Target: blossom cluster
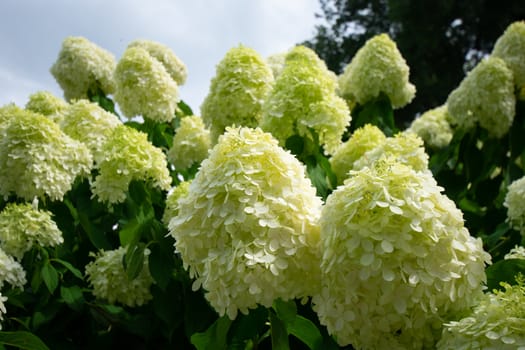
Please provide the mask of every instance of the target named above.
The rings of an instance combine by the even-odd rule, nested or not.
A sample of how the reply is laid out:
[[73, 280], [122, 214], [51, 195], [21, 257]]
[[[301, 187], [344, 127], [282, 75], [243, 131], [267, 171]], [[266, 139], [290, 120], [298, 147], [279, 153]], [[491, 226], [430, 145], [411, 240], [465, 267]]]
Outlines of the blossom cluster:
[[101, 147], [95, 160], [96, 168], [98, 172], [91, 186], [93, 194], [99, 201], [111, 204], [123, 202], [126, 197], [129, 185], [132, 180], [139, 180], [150, 183], [161, 190], [170, 190], [171, 178], [168, 170], [166, 157], [160, 148], [156, 147], [149, 142], [146, 134], [123, 124], [115, 126], [106, 141]]
[[352, 344], [355, 348], [372, 349], [411, 349], [432, 348], [439, 338], [442, 322], [474, 305], [481, 293], [486, 279], [484, 268], [491, 256], [482, 249], [482, 240], [471, 237], [464, 225], [461, 211], [443, 194], [430, 172], [418, 171], [391, 158], [385, 158], [368, 167], [352, 172], [349, 178], [329, 196], [321, 214], [321, 290], [312, 300], [320, 320], [335, 337], [340, 345]]
[[182, 119], [174, 137], [172, 145], [167, 154], [167, 158], [170, 163], [174, 165], [176, 169], [185, 169], [190, 167], [194, 164], [198, 164], [208, 156], [208, 152], [211, 146], [211, 141], [210, 132], [205, 126], [201, 118], [198, 116], [192, 115], [194, 116], [187, 116]]
[[47, 91], [38, 91], [38, 92], [31, 94], [28, 101], [25, 106], [26, 109], [46, 116], [52, 120], [57, 123], [61, 120], [63, 112], [67, 109], [68, 105], [64, 100], [58, 97]]
[[69, 101], [75, 99], [88, 98], [90, 94], [95, 94], [100, 90], [106, 94], [112, 94], [115, 90], [115, 83], [113, 79], [113, 73], [116, 65], [114, 56], [109, 52], [105, 50], [83, 37], [67, 37], [63, 42], [57, 60], [53, 65], [50, 70], [52, 74], [64, 92], [64, 97]]
[[140, 306], [145, 304], [152, 299], [150, 288], [153, 283], [153, 279], [149, 271], [148, 255], [151, 253], [147, 248], [144, 252], [144, 264], [141, 271], [137, 277], [133, 279], [129, 279], [126, 273], [123, 263], [127, 248], [120, 247], [114, 250], [100, 251], [96, 254], [92, 253], [94, 260], [87, 264], [85, 268], [86, 274], [89, 282], [93, 288], [92, 292], [95, 297], [107, 300], [110, 304], [119, 303], [131, 307]]
[[177, 186], [170, 190], [167, 196], [166, 201], [166, 205], [165, 210], [163, 216], [163, 223], [168, 226], [170, 220], [178, 215], [179, 207], [179, 200], [188, 194], [189, 190], [189, 186], [191, 182], [191, 180], [181, 182], [178, 186]]
[[525, 88], [525, 61], [523, 58], [525, 55], [525, 21], [521, 20], [513, 23], [508, 26], [503, 35], [499, 37], [495, 44], [491, 55], [503, 59], [511, 71], [513, 72], [515, 85], [520, 89]]
[[449, 117], [447, 105], [443, 105], [424, 112], [421, 116], [413, 120], [408, 130], [416, 134], [423, 139], [423, 140], [430, 148], [437, 149], [445, 147], [449, 144], [453, 136], [453, 131], [448, 121]]
[[229, 50], [216, 68], [216, 74], [211, 83], [209, 92], [201, 106], [201, 114], [206, 126], [210, 129], [212, 142], [216, 143], [218, 138], [228, 126], [239, 126], [254, 127], [258, 126], [261, 119], [262, 105], [272, 87], [273, 79], [272, 71], [264, 59], [253, 49], [243, 46], [239, 46]]
[[507, 221], [511, 224], [513, 228], [521, 232], [521, 235], [525, 237], [525, 177], [523, 177], [514, 181], [508, 186], [507, 191], [503, 205], [507, 208]]
[[79, 176], [85, 176], [90, 174], [93, 160], [89, 151], [85, 145], [67, 136], [56, 123], [44, 116], [27, 110], [11, 107], [4, 110], [7, 116], [4, 121], [0, 121], [0, 184], [0, 194], [6, 196], [14, 194], [27, 200], [32, 200], [35, 196], [41, 198], [47, 196], [54, 200], [61, 200], [66, 192], [70, 190], [75, 179]]
[[409, 67], [399, 51], [395, 42], [386, 34], [381, 34], [375, 36], [367, 41], [364, 46], [360, 48], [345, 69], [339, 80], [340, 94], [348, 101], [350, 105], [357, 103], [362, 105], [377, 98], [382, 94], [386, 95], [394, 108], [400, 108], [406, 105], [414, 98], [416, 89], [414, 85], [409, 82]]
[[295, 135], [317, 140], [312, 131], [316, 133], [320, 143], [323, 147], [327, 154], [333, 154], [341, 142], [342, 136], [351, 120], [349, 109], [344, 100], [336, 95], [337, 82], [335, 74], [327, 69], [326, 65], [312, 50], [302, 46], [297, 46], [287, 53], [284, 66], [263, 106], [263, 114], [260, 126], [279, 140], [281, 146], [285, 145], [288, 138]]
[[169, 222], [169, 232], [176, 239], [175, 247], [191, 277], [196, 279], [192, 288], [198, 289], [201, 285], [206, 292], [205, 297], [220, 315], [226, 314], [234, 320], [239, 310], [244, 313], [260, 304], [269, 308], [278, 297], [284, 300], [311, 295], [318, 284], [319, 275], [318, 256], [319, 229], [318, 222], [322, 203], [306, 174], [305, 168], [293, 155], [281, 148], [273, 137], [259, 129], [243, 128], [227, 128], [200, 168], [189, 187], [188, 193], [178, 200], [178, 213]]

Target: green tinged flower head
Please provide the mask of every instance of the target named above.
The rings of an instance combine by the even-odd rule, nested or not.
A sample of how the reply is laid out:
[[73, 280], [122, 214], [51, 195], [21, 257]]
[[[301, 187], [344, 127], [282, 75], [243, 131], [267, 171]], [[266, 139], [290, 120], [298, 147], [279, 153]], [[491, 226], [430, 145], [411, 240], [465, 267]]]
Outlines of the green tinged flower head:
[[178, 86], [162, 63], [153, 56], [145, 49], [139, 46], [132, 46], [127, 48], [117, 65], [115, 73], [115, 78], [117, 87], [114, 97], [124, 115], [130, 118], [141, 115], [155, 121], [162, 122], [168, 122], [172, 120], [179, 100]]
[[4, 209], [0, 213], [0, 247], [6, 253], [15, 257], [19, 260], [21, 260], [25, 252], [29, 251], [33, 246], [38, 245], [44, 247], [52, 247], [61, 244], [63, 241], [62, 233], [52, 219], [50, 211], [40, 210], [28, 203], [20, 204], [8, 203]]
[[11, 256], [7, 254], [4, 250], [0, 248], [0, 291], [6, 282], [12, 286], [10, 287], [19, 287], [21, 290], [26, 283], [26, 273], [21, 264], [17, 261]]
[[312, 131], [319, 135], [319, 142], [328, 154], [333, 154], [341, 142], [342, 136], [351, 120], [349, 109], [345, 102], [336, 95], [336, 79], [334, 74], [327, 69], [325, 64], [312, 50], [302, 46], [297, 46], [287, 54], [284, 68], [276, 80], [274, 86], [263, 107], [263, 117], [261, 123], [261, 127], [278, 139], [281, 146], [285, 145], [288, 138], [294, 135], [306, 137], [316, 141]]
[[122, 124], [116, 115], [106, 111], [97, 104], [89, 102], [88, 100], [79, 100], [74, 102], [64, 111], [62, 120], [60, 126], [63, 131], [72, 138], [85, 144], [94, 156], [95, 160], [101, 156], [99, 153], [102, 146], [108, 138], [112, 131], [115, 127]]
[[492, 54], [493, 57], [498, 57], [504, 60], [507, 65], [513, 73], [515, 85], [519, 88], [525, 88], [525, 21], [518, 21], [509, 25], [501, 37], [496, 42]]
[[194, 163], [199, 163], [208, 156], [208, 152], [211, 146], [210, 132], [205, 126], [201, 118], [197, 116], [189, 116], [182, 118], [180, 126], [177, 129], [174, 137], [172, 146], [168, 152], [167, 157], [170, 163], [174, 165], [176, 169], [185, 169], [191, 167]]
[[448, 322], [444, 326], [443, 335], [437, 346], [438, 350], [472, 350], [477, 349], [520, 350], [525, 348], [525, 280], [520, 273], [516, 278], [518, 285], [510, 285], [506, 283], [501, 283], [505, 290], [496, 290], [492, 293], [486, 293], [468, 316], [457, 321]]
[[514, 120], [516, 100], [514, 92], [513, 74], [502, 59], [495, 57], [488, 57], [480, 62], [473, 70], [469, 72], [457, 88], [448, 96], [447, 103], [451, 124], [467, 130], [473, 128], [477, 124], [488, 131], [492, 137], [501, 138], [507, 133]]
[[275, 80], [279, 76], [283, 69], [285, 64], [286, 58], [287, 53], [279, 53], [268, 56], [266, 59], [267, 64], [268, 64], [272, 71]]
[[30, 95], [29, 100], [26, 104], [26, 109], [46, 116], [52, 120], [58, 123], [62, 117], [62, 113], [67, 109], [68, 105], [64, 100], [58, 97], [47, 91], [40, 91]]
[[238, 126], [257, 127], [260, 121], [262, 105], [272, 86], [273, 78], [272, 72], [265, 60], [254, 50], [241, 45], [228, 51], [216, 68], [216, 74], [211, 83], [209, 92], [201, 106], [201, 115], [206, 126], [210, 128], [212, 141], [216, 144], [218, 138], [228, 126]]
[[189, 193], [189, 186], [192, 180], [188, 180], [190, 181], [185, 181], [181, 182], [178, 186], [174, 187], [168, 194], [166, 200], [166, 205], [162, 220], [165, 225], [168, 225], [171, 219], [177, 216], [179, 211], [179, 200], [184, 197]]
[[429, 159], [428, 155], [425, 151], [423, 141], [420, 137], [413, 133], [408, 131], [403, 131], [391, 137], [386, 138], [385, 141], [368, 151], [361, 157], [354, 162], [353, 169], [355, 170], [359, 170], [365, 167], [372, 167], [374, 163], [382, 159], [391, 157], [396, 159], [396, 161], [409, 166], [416, 171], [428, 171], [428, 165]]
[[202, 285], [207, 299], [219, 314], [234, 319], [239, 311], [245, 314], [259, 304], [270, 307], [276, 298], [285, 300], [311, 295], [318, 285], [319, 275], [319, 258], [318, 254], [319, 232], [318, 220], [322, 203], [306, 174], [305, 167], [290, 153], [282, 149], [271, 135], [259, 129], [243, 128], [227, 128], [196, 175], [189, 187], [189, 193], [178, 201], [178, 214], [169, 223], [170, 234], [175, 238], [176, 251], [180, 253], [185, 267], [192, 278], [196, 278], [193, 288], [197, 289]]
[[64, 92], [64, 96], [68, 101], [75, 99], [88, 98], [90, 94], [95, 94], [100, 90], [105, 94], [112, 94], [115, 90], [115, 84], [113, 78], [113, 73], [116, 65], [114, 56], [109, 52], [101, 48], [83, 37], [68, 37], [62, 42], [62, 47], [57, 60], [52, 66], [50, 71]]
[[509, 185], [507, 189], [507, 193], [503, 204], [507, 209], [507, 220], [511, 225], [516, 230], [520, 231], [522, 236], [525, 237], [525, 177], [523, 177], [514, 181]]
[[24, 110], [13, 103], [10, 103], [0, 107], [0, 131], [8, 126], [11, 119], [16, 118], [20, 115], [22, 115], [26, 113]]
[[321, 292], [313, 298], [314, 308], [320, 320], [335, 337], [340, 345], [352, 344], [356, 349], [413, 349], [432, 348], [439, 337], [443, 320], [472, 306], [480, 295], [486, 279], [484, 264], [490, 261], [490, 255], [483, 251], [481, 239], [471, 237], [465, 227], [461, 211], [444, 195], [430, 172], [418, 172], [392, 158], [377, 161], [372, 167], [352, 172], [351, 176], [329, 196], [321, 214]]
[[77, 176], [82, 176], [90, 174], [92, 163], [91, 154], [84, 144], [72, 139], [60, 130], [59, 126], [45, 116], [25, 110], [13, 109], [14, 113], [5, 127], [0, 130], [0, 182], [0, 194], [7, 196], [13, 193], [27, 200], [32, 200], [35, 196], [42, 198], [46, 195], [55, 200], [61, 200], [66, 192], [68, 192]]
[[187, 67], [175, 54], [169, 47], [157, 42], [146, 40], [136, 40], [127, 46], [130, 47], [139, 47], [145, 50], [153, 57], [162, 63], [162, 64], [171, 77], [178, 85], [182, 85], [185, 83], [187, 76]]
[[133, 279], [129, 279], [124, 268], [123, 262], [126, 251], [126, 247], [119, 247], [118, 249], [105, 251], [100, 251], [96, 254], [93, 253], [89, 254], [95, 258], [92, 262], [88, 263], [85, 268], [88, 281], [93, 288], [92, 292], [95, 297], [106, 300], [111, 304], [118, 303], [131, 307], [140, 306], [145, 304], [153, 298], [150, 290], [153, 280], [149, 270], [148, 256], [151, 252], [146, 248], [144, 252], [144, 264], [141, 271], [137, 277]]
[[115, 127], [101, 148], [95, 162], [98, 173], [91, 187], [93, 193], [99, 201], [111, 204], [123, 202], [126, 197], [129, 185], [132, 180], [145, 181], [162, 190], [170, 190], [171, 178], [168, 171], [166, 157], [162, 150], [156, 147], [149, 142], [145, 134], [123, 124]]
[[521, 246], [515, 246], [515, 248], [512, 248], [509, 253], [507, 253], [504, 257], [505, 260], [512, 259], [521, 259], [525, 260], [525, 247]]
[[415, 86], [409, 82], [409, 67], [399, 51], [394, 41], [386, 34], [381, 34], [375, 36], [367, 41], [363, 47], [359, 49], [351, 61], [346, 67], [339, 79], [340, 94], [351, 104], [356, 102], [362, 105], [377, 98], [384, 93], [389, 99], [393, 108], [400, 108], [411, 102], [415, 95]]
[[429, 110], [424, 113], [419, 117], [413, 120], [408, 130], [416, 134], [423, 139], [426, 145], [434, 149], [439, 149], [447, 146], [450, 142], [453, 136], [453, 132], [448, 120], [450, 118], [448, 115], [448, 109], [446, 105], [442, 105], [442, 106]]
[[349, 175], [349, 171], [353, 169], [354, 163], [367, 152], [384, 143], [386, 139], [386, 137], [382, 131], [376, 126], [367, 123], [366, 125], [354, 131], [354, 132], [348, 140], [339, 147], [330, 159], [331, 167], [337, 177], [338, 185], [342, 185], [344, 181]]

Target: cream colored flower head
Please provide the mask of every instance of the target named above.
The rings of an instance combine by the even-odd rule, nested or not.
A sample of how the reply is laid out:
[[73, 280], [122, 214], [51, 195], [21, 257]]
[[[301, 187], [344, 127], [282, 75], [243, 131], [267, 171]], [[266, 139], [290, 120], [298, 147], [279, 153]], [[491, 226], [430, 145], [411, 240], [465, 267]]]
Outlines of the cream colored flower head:
[[80, 141], [86, 145], [96, 160], [102, 156], [99, 153], [103, 145], [115, 127], [122, 124], [116, 115], [106, 111], [97, 104], [84, 100], [79, 100], [73, 102], [63, 113], [63, 117], [60, 126], [63, 131], [73, 139]]
[[58, 97], [47, 91], [39, 91], [34, 93], [29, 96], [29, 100], [26, 104], [25, 109], [44, 115], [48, 117], [52, 120], [57, 123], [61, 120], [63, 112], [67, 109], [68, 105], [64, 100]]
[[512, 259], [521, 259], [525, 260], [525, 247], [521, 246], [515, 246], [515, 248], [512, 248], [504, 257], [505, 260]]
[[507, 209], [507, 220], [513, 228], [521, 232], [521, 236], [525, 237], [525, 177], [523, 177], [514, 181], [509, 185], [507, 189], [507, 193], [503, 204]]
[[113, 78], [113, 73], [116, 65], [114, 56], [109, 52], [105, 50], [83, 37], [67, 37], [63, 42], [57, 61], [52, 66], [50, 71], [64, 92], [64, 96], [67, 100], [88, 98], [90, 94], [96, 94], [100, 89], [105, 95], [112, 94], [115, 90], [115, 84]]
[[284, 146], [289, 137], [297, 135], [315, 140], [312, 130], [316, 133], [322, 146], [327, 154], [333, 154], [341, 142], [342, 136], [351, 120], [349, 109], [344, 100], [336, 95], [336, 78], [334, 73], [328, 70], [325, 64], [312, 50], [302, 46], [297, 46], [287, 54], [284, 68], [276, 80], [273, 88], [263, 106], [263, 117], [261, 123], [262, 129], [270, 133], [279, 140], [280, 145]]
[[0, 291], [7, 282], [11, 287], [23, 289], [23, 287], [26, 283], [26, 273], [21, 264], [17, 261], [12, 256], [7, 254], [1, 247], [0, 250]]
[[419, 117], [413, 120], [408, 130], [416, 134], [431, 148], [438, 149], [446, 147], [452, 139], [453, 135], [453, 131], [448, 121], [449, 118], [448, 113], [448, 109], [446, 105], [442, 105], [442, 106], [428, 110]]
[[513, 73], [515, 85], [520, 89], [525, 88], [525, 21], [521, 20], [513, 23], [509, 25], [501, 37], [499, 37], [495, 44], [492, 54], [493, 57], [498, 57], [504, 60], [507, 65]]
[[0, 248], [8, 254], [21, 260], [26, 252], [36, 245], [44, 247], [55, 247], [63, 242], [62, 233], [52, 219], [50, 211], [40, 210], [28, 203], [22, 204], [9, 203], [0, 213]]
[[216, 143], [218, 138], [228, 126], [240, 126], [257, 127], [261, 118], [262, 105], [272, 87], [273, 75], [269, 66], [265, 61], [255, 50], [241, 45], [229, 50], [216, 68], [216, 74], [211, 83], [209, 92], [201, 106], [201, 115], [204, 122], [211, 132], [212, 144]]
[[393, 108], [400, 108], [411, 102], [415, 95], [415, 86], [409, 82], [409, 67], [399, 51], [394, 41], [386, 34], [381, 34], [375, 36], [367, 41], [363, 47], [359, 49], [351, 61], [346, 67], [339, 79], [340, 95], [351, 103], [358, 102], [361, 106], [379, 97], [383, 92], [389, 99]]
[[166, 205], [165, 210], [163, 216], [163, 222], [167, 227], [170, 220], [178, 215], [179, 209], [179, 200], [184, 197], [189, 193], [189, 186], [192, 180], [184, 181], [175, 187], [171, 189], [167, 196], [166, 201]]
[[447, 103], [451, 124], [467, 130], [473, 128], [477, 124], [488, 131], [489, 135], [496, 138], [501, 138], [507, 133], [512, 124], [515, 114], [516, 98], [514, 92], [513, 74], [502, 59], [495, 57], [489, 57], [481, 61], [472, 71], [471, 70], [456, 89], [448, 96]]
[[436, 348], [438, 350], [477, 349], [519, 350], [525, 349], [525, 282], [522, 274], [516, 277], [517, 285], [502, 284], [505, 290], [496, 291], [485, 294], [481, 300], [468, 315], [458, 321], [451, 321], [444, 324], [443, 334]]
[[391, 158], [379, 160], [373, 165], [351, 173], [350, 177], [329, 196], [321, 214], [321, 291], [313, 298], [314, 308], [320, 320], [341, 346], [351, 344], [358, 349], [414, 349], [433, 348], [440, 335], [442, 321], [455, 313], [468, 310], [481, 294], [486, 280], [485, 263], [490, 262], [490, 255], [483, 250], [481, 239], [472, 238], [465, 227], [461, 211], [442, 192], [430, 172], [419, 172]]
[[162, 63], [164, 67], [171, 77], [179, 86], [184, 84], [187, 78], [187, 67], [175, 54], [169, 47], [158, 42], [147, 40], [136, 40], [129, 44], [128, 47], [139, 47], [144, 49], [153, 57]]
[[344, 180], [349, 177], [349, 171], [353, 169], [355, 162], [367, 152], [384, 143], [386, 139], [386, 137], [382, 131], [376, 126], [367, 123], [366, 125], [354, 131], [354, 132], [348, 140], [340, 146], [329, 160], [333, 171], [337, 177], [337, 181], [338, 185], [343, 184]]
[[389, 158], [395, 158], [396, 161], [409, 166], [415, 170], [424, 172], [428, 171], [428, 164], [429, 158], [424, 148], [424, 144], [422, 139], [414, 133], [409, 131], [404, 131], [398, 133], [392, 137], [389, 137], [372, 149], [367, 152], [353, 163], [353, 170], [359, 170], [365, 167], [372, 167], [374, 163], [382, 159]]
[[178, 127], [174, 136], [172, 146], [167, 154], [168, 161], [174, 165], [176, 169], [182, 170], [190, 167], [194, 164], [199, 163], [205, 159], [208, 155], [208, 152], [211, 147], [210, 131], [205, 126], [202, 120], [199, 116], [187, 116], [182, 119], [179, 127]]
[[128, 277], [123, 264], [124, 258], [126, 251], [126, 247], [119, 247], [118, 249], [103, 251], [90, 255], [96, 258], [85, 267], [87, 278], [93, 289], [92, 292], [96, 298], [106, 300], [111, 304], [117, 303], [131, 307], [141, 306], [149, 302], [152, 298], [150, 288], [154, 281], [149, 270], [148, 256], [151, 252], [146, 248], [144, 252], [144, 264], [141, 271], [137, 277], [131, 280]]
[[35, 196], [41, 198], [47, 196], [53, 200], [61, 200], [66, 192], [70, 190], [73, 183], [78, 176], [89, 176], [92, 165], [92, 156], [85, 145], [71, 138], [61, 131], [58, 125], [45, 116], [28, 111], [18, 109], [14, 117], [10, 118], [5, 128], [0, 129], [0, 195], [7, 196], [13, 194], [26, 200], [32, 200]]
[[189, 188], [189, 193], [178, 201], [178, 214], [169, 222], [169, 232], [175, 239], [176, 251], [181, 255], [184, 266], [195, 281], [193, 286], [195, 290], [201, 287], [206, 291], [205, 297], [220, 315], [227, 314], [230, 319], [235, 319], [239, 311], [245, 314], [259, 304], [269, 308], [277, 297], [286, 300], [312, 295], [319, 285], [319, 258], [318, 253], [319, 231], [318, 220], [322, 203], [306, 174], [305, 167], [292, 155], [278, 146], [278, 141], [260, 129], [243, 128], [228, 128], [200, 168]]
[[95, 161], [98, 173], [91, 187], [93, 194], [101, 202], [112, 204], [123, 202], [126, 198], [129, 185], [133, 179], [150, 183], [155, 187], [166, 191], [170, 189], [171, 179], [167, 166], [166, 156], [161, 149], [156, 147], [149, 142], [146, 134], [123, 124], [115, 127], [101, 148]]
[[164, 66], [163, 63], [150, 54], [147, 50], [139, 46], [132, 46], [127, 48], [117, 65], [115, 72], [116, 90], [114, 97], [124, 115], [129, 118], [137, 116], [142, 116], [158, 122], [169, 122], [174, 118], [177, 105], [179, 98], [178, 86]]

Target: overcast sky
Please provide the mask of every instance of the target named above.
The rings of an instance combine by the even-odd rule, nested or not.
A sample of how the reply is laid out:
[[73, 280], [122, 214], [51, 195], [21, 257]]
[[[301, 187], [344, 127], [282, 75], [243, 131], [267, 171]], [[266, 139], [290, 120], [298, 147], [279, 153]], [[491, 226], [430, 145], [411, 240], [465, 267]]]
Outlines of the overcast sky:
[[188, 67], [188, 78], [185, 85], [180, 88], [180, 97], [188, 103], [197, 115], [202, 101], [208, 92], [210, 80], [215, 74], [215, 67], [230, 48], [243, 44], [254, 49], [264, 57], [287, 50], [295, 44], [313, 36], [315, 25], [320, 22], [314, 16], [320, 11], [319, 0], [118, 0], [93, 0], [85, 1], [63, 0], [0, 0], [0, 106], [13, 102], [23, 107], [31, 93], [44, 89], [62, 97], [62, 92], [48, 70], [56, 60], [63, 40], [66, 36], [82, 36], [113, 53], [118, 60], [130, 42], [137, 39], [153, 40], [169, 46]]

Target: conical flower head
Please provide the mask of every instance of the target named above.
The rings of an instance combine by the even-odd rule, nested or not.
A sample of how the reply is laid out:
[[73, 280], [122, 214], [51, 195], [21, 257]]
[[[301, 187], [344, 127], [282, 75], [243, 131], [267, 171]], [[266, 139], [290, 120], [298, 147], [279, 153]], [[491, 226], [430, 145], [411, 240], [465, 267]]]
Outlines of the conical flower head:
[[99, 201], [111, 204], [123, 202], [125, 200], [129, 185], [134, 180], [147, 182], [162, 190], [170, 190], [171, 178], [168, 171], [166, 157], [162, 150], [151, 144], [147, 139], [147, 135], [123, 124], [115, 127], [101, 148], [95, 161], [96, 168], [99, 172], [91, 186], [92, 191]]
[[5, 128], [0, 129], [0, 187], [0, 194], [6, 196], [14, 194], [27, 200], [32, 200], [35, 196], [41, 198], [47, 195], [54, 200], [61, 200], [66, 192], [68, 192], [77, 176], [85, 176], [90, 174], [92, 163], [92, 158], [90, 152], [84, 144], [72, 139], [60, 130], [59, 126], [45, 116], [24, 110], [13, 110], [16, 114], [9, 120]]
[[503, 204], [507, 209], [507, 220], [511, 225], [516, 230], [520, 231], [522, 236], [525, 237], [525, 177], [523, 177], [514, 181], [509, 185], [507, 189], [507, 193]]
[[341, 143], [342, 136], [351, 120], [349, 109], [344, 100], [336, 95], [336, 76], [327, 69], [325, 64], [312, 50], [302, 46], [297, 46], [287, 54], [284, 68], [277, 78], [273, 88], [263, 107], [263, 117], [261, 123], [261, 128], [270, 133], [279, 140], [280, 145], [284, 146], [289, 137], [297, 135], [315, 140], [312, 130], [317, 134], [320, 143], [328, 154], [332, 154]]
[[83, 37], [68, 37], [62, 42], [62, 47], [57, 60], [51, 68], [51, 72], [64, 92], [64, 96], [68, 101], [75, 99], [88, 98], [90, 94], [96, 94], [100, 90], [107, 95], [113, 93], [115, 89], [115, 84], [113, 78], [113, 73], [116, 65], [114, 56], [109, 52], [101, 48]]
[[177, 128], [175, 136], [173, 138], [172, 146], [168, 152], [167, 155], [168, 160], [174, 165], [176, 169], [186, 169], [197, 163], [201, 162], [208, 156], [208, 152], [211, 147], [210, 131], [205, 126], [201, 118], [197, 116], [187, 116], [182, 119], [179, 128]]
[[482, 249], [482, 240], [471, 237], [464, 226], [462, 214], [442, 192], [429, 172], [419, 172], [392, 159], [379, 160], [373, 167], [353, 172], [349, 179], [329, 196], [321, 214], [321, 292], [312, 299], [320, 320], [335, 337], [340, 345], [350, 344], [359, 349], [413, 349], [432, 348], [439, 337], [443, 320], [472, 306], [481, 293], [486, 279], [484, 267], [491, 257]]
[[63, 112], [67, 109], [68, 105], [64, 100], [58, 97], [47, 91], [39, 91], [29, 96], [29, 100], [26, 104], [26, 109], [46, 116], [52, 120], [57, 123], [61, 120]]
[[6, 253], [15, 257], [19, 260], [21, 260], [25, 252], [29, 251], [34, 245], [39, 245], [43, 247], [52, 247], [62, 243], [63, 241], [62, 233], [54, 222], [51, 217], [51, 213], [45, 210], [39, 210], [29, 203], [21, 204], [9, 203], [0, 213], [0, 246]]
[[116, 90], [114, 97], [124, 115], [130, 118], [141, 115], [155, 121], [162, 122], [168, 122], [172, 120], [179, 100], [178, 89], [178, 85], [172, 78], [162, 63], [154, 57], [144, 48], [137, 46], [133, 46], [127, 48], [117, 65], [115, 72]]
[[367, 123], [366, 125], [354, 131], [354, 132], [348, 140], [340, 146], [329, 160], [332, 168], [337, 177], [337, 181], [340, 186], [344, 181], [349, 175], [349, 171], [353, 169], [355, 162], [367, 152], [384, 143], [386, 139], [386, 137], [382, 131], [376, 126]]
[[235, 318], [239, 310], [244, 313], [260, 304], [269, 308], [277, 297], [285, 300], [311, 295], [318, 285], [319, 261], [318, 253], [319, 231], [318, 221], [322, 200], [316, 196], [316, 190], [306, 176], [305, 168], [293, 155], [279, 147], [277, 141], [269, 134], [258, 129], [244, 128], [227, 128], [196, 175], [189, 188], [189, 193], [178, 201], [178, 215], [171, 219], [169, 229], [176, 242], [176, 251], [180, 253], [185, 267], [189, 270], [190, 276], [196, 278], [193, 288], [198, 289], [201, 285], [206, 291], [206, 298], [220, 315], [227, 314], [231, 319]]
[[212, 143], [215, 143], [227, 126], [238, 126], [255, 127], [259, 124], [261, 117], [262, 104], [270, 90], [273, 82], [272, 72], [265, 60], [254, 50], [243, 45], [229, 50], [216, 68], [216, 76], [212, 79], [209, 92], [201, 107], [201, 114], [204, 122], [211, 132]]
[[489, 133], [492, 137], [501, 138], [507, 133], [514, 120], [516, 100], [514, 92], [513, 74], [502, 59], [495, 57], [489, 57], [482, 61], [471, 71], [467, 75], [456, 89], [449, 95], [446, 103], [452, 124], [467, 130], [473, 128], [477, 123]]
[[381, 34], [375, 36], [367, 41], [363, 47], [359, 49], [351, 61], [346, 67], [339, 79], [340, 94], [351, 104], [356, 102], [362, 105], [377, 98], [384, 93], [389, 99], [393, 108], [400, 108], [411, 102], [415, 95], [415, 86], [409, 82], [409, 67], [399, 51], [394, 41], [386, 34]]
[[450, 118], [448, 114], [448, 109], [446, 105], [442, 105], [442, 106], [428, 110], [419, 117], [413, 120], [408, 130], [418, 135], [425, 143], [425, 144], [434, 149], [439, 149], [448, 145], [453, 137], [453, 132], [448, 120]]
[[504, 289], [486, 294], [467, 316], [457, 321], [452, 321], [445, 324], [442, 337], [437, 345], [436, 349], [441, 350], [472, 349], [520, 350], [525, 348], [525, 280], [521, 274], [516, 277], [517, 285], [510, 285], [502, 282]]
[[493, 57], [498, 57], [504, 60], [507, 65], [513, 73], [515, 85], [520, 89], [525, 88], [525, 21], [518, 21], [509, 25], [501, 37], [496, 42], [492, 54]]
[[83, 143], [88, 147], [95, 159], [100, 158], [101, 155], [99, 153], [102, 146], [108, 138], [112, 131], [115, 127], [122, 124], [116, 115], [106, 111], [97, 104], [84, 100], [79, 100], [72, 103], [63, 113], [63, 117], [60, 126], [63, 131], [72, 138]]
[[187, 76], [187, 68], [180, 58], [176, 56], [174, 52], [167, 46], [157, 42], [148, 40], [136, 40], [127, 46], [130, 47], [139, 47], [144, 49], [153, 57], [162, 63], [164, 67], [171, 77], [178, 85], [182, 85], [185, 83]]
[[90, 284], [93, 288], [92, 292], [95, 297], [106, 300], [111, 304], [118, 303], [131, 307], [144, 305], [152, 299], [150, 288], [153, 283], [153, 279], [149, 270], [148, 256], [151, 252], [146, 248], [144, 252], [144, 264], [138, 276], [133, 279], [129, 279], [123, 263], [127, 248], [120, 247], [114, 250], [100, 251], [95, 254], [91, 254], [95, 259], [85, 267], [87, 278]]

